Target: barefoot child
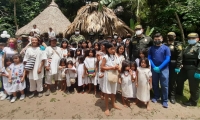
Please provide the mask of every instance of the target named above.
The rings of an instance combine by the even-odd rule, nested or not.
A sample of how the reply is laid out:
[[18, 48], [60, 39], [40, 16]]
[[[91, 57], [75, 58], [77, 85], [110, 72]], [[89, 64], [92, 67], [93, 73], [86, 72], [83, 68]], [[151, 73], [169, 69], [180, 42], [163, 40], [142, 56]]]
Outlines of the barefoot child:
[[[126, 103], [128, 103], [128, 98], [133, 98], [133, 82], [132, 84], [133, 77], [133, 73], [131, 69], [130, 68], [130, 62], [128, 61], [123, 61], [122, 64], [121, 73], [119, 81], [120, 85], [121, 83], [122, 91], [122, 101], [124, 106], [127, 107], [127, 105]], [[130, 102], [129, 104], [128, 106], [130, 106]]]
[[136, 91], [137, 93], [136, 85], [137, 75], [136, 77], [137, 65], [135, 61], [132, 62], [130, 62], [130, 67], [132, 71], [133, 75], [132, 73], [133, 77], [133, 80], [132, 78], [133, 87], [132, 85], [133, 89], [133, 100], [134, 98], [136, 103], [137, 102], [136, 97]]
[[[85, 89], [85, 83], [87, 80], [87, 76], [85, 76], [85, 74], [84, 70], [85, 72], [84, 67], [84, 60], [85, 60], [84, 56], [79, 56], [78, 59], [77, 73], [78, 75], [78, 92], [80, 92], [84, 93]], [[82, 86], [82, 91], [81, 89]]]
[[151, 71], [149, 67], [149, 60], [146, 58], [142, 59], [140, 61], [140, 67], [137, 68], [137, 74], [138, 78], [136, 82], [137, 89], [137, 93], [136, 95], [138, 100], [142, 101], [142, 102], [146, 103], [147, 107], [147, 110], [150, 110], [149, 102], [150, 100], [150, 91], [152, 84], [152, 75]]
[[88, 83], [87, 81], [89, 88], [88, 93], [90, 93], [91, 89], [91, 84], [94, 84], [94, 94], [96, 94], [96, 88], [97, 82], [95, 78], [96, 70], [97, 72], [96, 67], [96, 61], [97, 61], [95, 57], [96, 53], [95, 49], [91, 49], [90, 47], [90, 49], [86, 51], [85, 56], [87, 56], [84, 61], [86, 75], [88, 75]]
[[65, 71], [64, 71], [67, 65], [65, 58], [62, 58], [60, 61], [60, 63], [58, 69], [58, 81], [61, 81], [60, 91], [65, 91], [66, 89], [66, 78]]
[[12, 57], [13, 59], [13, 63], [9, 66], [10, 70], [9, 75], [9, 83], [13, 84], [11, 86], [11, 88], [9, 92], [12, 92], [13, 96], [12, 100], [10, 101], [11, 103], [15, 102], [15, 101], [17, 98], [17, 92], [20, 91], [21, 93], [20, 100], [23, 100], [25, 98], [24, 89], [26, 88], [26, 84], [24, 79], [25, 77], [24, 66], [22, 62], [23, 60], [21, 56], [22, 55], [17, 54]]

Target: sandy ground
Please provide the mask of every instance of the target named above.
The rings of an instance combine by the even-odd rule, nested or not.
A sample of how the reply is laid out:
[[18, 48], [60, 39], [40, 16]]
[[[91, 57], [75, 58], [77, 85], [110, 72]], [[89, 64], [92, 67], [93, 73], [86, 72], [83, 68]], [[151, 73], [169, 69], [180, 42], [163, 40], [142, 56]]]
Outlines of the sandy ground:
[[161, 103], [150, 103], [152, 109], [149, 111], [146, 110], [145, 106], [141, 105], [133, 105], [129, 108], [125, 108], [121, 103], [120, 95], [117, 96], [117, 104], [122, 110], [111, 109], [111, 115], [107, 117], [104, 113], [104, 101], [100, 99], [98, 95], [96, 97], [92, 94], [81, 94], [77, 93], [68, 95], [58, 91], [53, 93], [49, 96], [43, 96], [41, 99], [36, 96], [30, 100], [27, 96], [23, 101], [18, 100], [14, 103], [10, 103], [8, 100], [0, 101], [0, 118], [3, 119], [41, 119], [98, 119], [187, 119], [185, 118], [192, 119], [200, 119], [200, 107], [185, 107], [178, 103], [173, 106], [170, 102], [168, 109], [162, 107]]

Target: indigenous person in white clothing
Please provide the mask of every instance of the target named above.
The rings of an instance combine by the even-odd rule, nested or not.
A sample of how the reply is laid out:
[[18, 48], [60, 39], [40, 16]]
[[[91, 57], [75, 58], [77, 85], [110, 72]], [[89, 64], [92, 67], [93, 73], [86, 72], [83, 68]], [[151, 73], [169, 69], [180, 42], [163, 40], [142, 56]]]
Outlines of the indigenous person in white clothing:
[[10, 91], [11, 85], [8, 81], [10, 69], [9, 67], [12, 63], [12, 58], [5, 58], [4, 65], [4, 66], [1, 71], [1, 75], [3, 80], [2, 82], [3, 84], [4, 92], [2, 96], [1, 95], [1, 100], [7, 99], [5, 98], [8, 96], [10, 100], [10, 95], [13, 94], [7, 91]]
[[133, 97], [135, 104], [137, 101], [136, 95], [137, 91], [136, 84], [137, 77], [136, 73], [137, 69], [137, 65], [135, 61], [131, 61], [133, 62], [130, 62], [130, 66], [133, 74], [132, 84], [133, 90]]
[[[117, 59], [119, 63], [120, 71], [122, 66], [122, 61], [125, 60], [124, 53], [124, 49], [125, 51], [124, 45], [120, 45], [122, 44], [118, 45], [117, 50], [116, 48], [116, 53]], [[117, 84], [117, 91], [121, 91], [121, 84]]]
[[[134, 79], [133, 77], [133, 73], [130, 67], [130, 62], [128, 61], [123, 61], [122, 63], [122, 67], [120, 72], [121, 72], [120, 78], [119, 81], [120, 85], [121, 83], [122, 91], [122, 100], [124, 107], [127, 107], [128, 99], [131, 98], [133, 98], [133, 85], [132, 80]], [[130, 104], [129, 102], [128, 106], [130, 106]]]
[[102, 61], [101, 68], [101, 69], [106, 72], [104, 72], [104, 77], [103, 86], [102, 90], [105, 95], [105, 106], [106, 108], [105, 113], [106, 115], [110, 115], [108, 103], [108, 96], [111, 95], [111, 97], [112, 107], [116, 109], [120, 109], [116, 106], [115, 101], [115, 96], [117, 89], [117, 80], [116, 82], [112, 82], [108, 81], [108, 72], [114, 71], [118, 71], [119, 69], [119, 65], [117, 65], [116, 60], [117, 62], [115, 54], [115, 47], [110, 43], [106, 43], [105, 48], [106, 46], [106, 52], [108, 54], [104, 56]]
[[40, 35], [40, 31], [35, 24], [34, 26], [33, 24], [33, 29], [31, 29], [31, 32], [33, 32], [34, 36], [37, 37]]
[[48, 32], [49, 38], [56, 37], [56, 35], [52, 28], [50, 27]]
[[143, 102], [148, 104], [146, 104], [147, 106], [147, 110], [150, 110], [150, 104], [149, 106], [150, 102], [149, 104], [150, 98], [150, 91], [152, 87], [152, 76], [151, 69], [149, 67], [149, 61], [146, 57], [145, 59], [141, 59], [140, 62], [140, 67], [137, 68], [137, 74], [138, 78], [136, 82], [137, 89], [137, 93], [136, 95], [138, 100], [142, 101]]
[[63, 40], [61, 43], [61, 47], [60, 45], [62, 51], [62, 55], [64, 55], [61, 57], [66, 59], [68, 54], [68, 49], [67, 51], [68, 45], [68, 41], [67, 40]]
[[31, 40], [31, 45], [26, 51], [23, 62], [24, 62], [24, 63], [26, 67], [27, 62], [32, 58], [35, 58], [35, 61], [33, 61], [33, 69], [28, 71], [28, 75], [27, 75], [29, 79], [30, 85], [30, 91], [31, 93], [29, 97], [30, 98], [34, 97], [34, 93], [36, 90], [39, 94], [38, 93], [38, 97], [42, 97], [43, 96], [42, 92], [43, 90], [43, 86], [42, 79], [44, 76], [44, 65], [45, 61], [47, 58], [45, 51], [40, 50], [39, 43], [39, 39], [35, 37], [34, 36]]
[[56, 46], [57, 45], [57, 41], [55, 37], [53, 38], [51, 38], [50, 41], [50, 46], [48, 46], [45, 50], [47, 56], [47, 60], [45, 64], [46, 73], [46, 77], [45, 82], [47, 85], [47, 90], [45, 94], [46, 96], [50, 95], [50, 87], [52, 83], [53, 78], [55, 80], [55, 84], [57, 87], [58, 80], [57, 82], [58, 78], [58, 69], [57, 69], [59, 66], [60, 59], [62, 58], [62, 52], [61, 48]]
[[77, 76], [77, 71], [72, 61], [68, 61], [67, 63], [67, 67], [65, 71], [66, 75], [67, 90], [67, 94], [70, 94], [70, 86], [72, 89], [72, 94], [76, 93], [75, 92], [74, 89], [75, 79]]
[[86, 57], [84, 61], [86, 76], [87, 74], [88, 80], [87, 82], [89, 87], [88, 93], [90, 93], [91, 89], [91, 83], [94, 84], [94, 93], [96, 96], [96, 88], [97, 82], [95, 78], [96, 72], [97, 71], [96, 66], [96, 61], [97, 61], [95, 56], [96, 52], [95, 49], [90, 49], [86, 51], [85, 54]]
[[58, 69], [58, 81], [61, 81], [60, 91], [61, 91], [65, 92], [66, 90], [66, 80], [65, 69], [67, 65], [65, 58], [62, 58], [60, 61]]
[[17, 54], [12, 57], [13, 59], [13, 63], [8, 67], [10, 68], [9, 75], [9, 83], [11, 83], [11, 87], [9, 91], [7, 92], [12, 92], [13, 96], [12, 100], [10, 101], [11, 103], [15, 102], [15, 101], [17, 98], [17, 93], [15, 92], [20, 91], [21, 93], [20, 100], [23, 100], [25, 97], [24, 90], [26, 87], [26, 83], [24, 78], [25, 78], [24, 66], [22, 62], [23, 60], [20, 54]]
[[[82, 92], [82, 95], [85, 91], [85, 86], [87, 79], [87, 77], [85, 75], [84, 63], [85, 57], [83, 56], [79, 56], [78, 59], [77, 73], [78, 77], [78, 92]], [[82, 90], [81, 88], [82, 86]]]

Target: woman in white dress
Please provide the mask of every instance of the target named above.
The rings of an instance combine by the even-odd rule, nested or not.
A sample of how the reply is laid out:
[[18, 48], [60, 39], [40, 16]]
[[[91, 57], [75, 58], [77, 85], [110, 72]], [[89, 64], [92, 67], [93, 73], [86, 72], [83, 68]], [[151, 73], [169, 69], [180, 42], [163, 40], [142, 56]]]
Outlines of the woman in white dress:
[[[77, 73], [78, 75], [78, 92], [81, 92], [82, 91], [82, 95], [85, 91], [85, 85], [87, 81], [87, 76], [85, 75], [84, 64], [85, 57], [83, 56], [79, 56], [78, 59]], [[82, 90], [81, 89], [82, 86]]]
[[138, 100], [143, 101], [141, 102], [147, 103], [147, 110], [151, 109], [150, 108], [149, 104], [150, 98], [150, 91], [152, 84], [152, 75], [151, 71], [149, 67], [149, 61], [146, 57], [145, 59], [141, 59], [140, 63], [140, 67], [137, 68], [137, 74], [138, 78], [136, 82], [137, 89], [137, 93], [136, 95]]
[[[118, 59], [120, 70], [121, 70], [122, 65], [122, 61], [125, 60], [124, 53], [124, 48], [125, 50], [124, 45], [121, 45], [121, 44], [117, 47], [116, 51], [117, 61]], [[118, 83], [117, 86], [117, 91], [119, 91], [120, 93], [121, 89], [121, 84]]]
[[[112, 43], [107, 43], [105, 44], [106, 50], [107, 55], [104, 56], [102, 61], [101, 68], [104, 72], [104, 77], [103, 86], [102, 90], [105, 95], [105, 106], [106, 108], [105, 113], [106, 115], [110, 115], [108, 103], [108, 99], [109, 95], [111, 95], [112, 107], [118, 109], [120, 109], [116, 106], [115, 101], [115, 96], [117, 88], [117, 80], [114, 82], [108, 81], [108, 72], [115, 72], [119, 70], [119, 66], [116, 59], [117, 59], [115, 55], [114, 56], [115, 52], [115, 48]], [[116, 75], [115, 77], [117, 77]]]
[[36, 90], [39, 94], [37, 95], [40, 97], [42, 97], [43, 93], [42, 95], [43, 87], [43, 82], [42, 80], [44, 76], [44, 65], [45, 61], [47, 58], [45, 51], [40, 50], [39, 43], [39, 39], [35, 37], [34, 36], [31, 40], [32, 44], [31, 45], [26, 51], [23, 62], [24, 62], [25, 65], [29, 59], [35, 57], [33, 58], [37, 58], [35, 60], [33, 69], [29, 71], [29, 74], [27, 75], [29, 79], [30, 85], [30, 89], [31, 95], [28, 97], [30, 98], [34, 97], [34, 93]]
[[67, 58], [68, 50], [67, 51], [68, 45], [68, 41], [67, 40], [63, 40], [61, 43], [61, 46], [60, 46], [62, 53], [62, 58], [66, 58], [65, 59]]

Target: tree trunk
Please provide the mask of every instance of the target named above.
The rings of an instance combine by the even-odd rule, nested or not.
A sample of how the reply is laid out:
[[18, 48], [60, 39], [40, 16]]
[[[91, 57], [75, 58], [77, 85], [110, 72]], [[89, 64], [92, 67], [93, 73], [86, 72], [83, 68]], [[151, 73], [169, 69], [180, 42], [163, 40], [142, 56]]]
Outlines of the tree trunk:
[[[182, 24], [179, 17], [177, 13], [175, 11], [174, 15], [175, 14], [176, 19], [178, 23], [179, 28], [181, 33], [181, 38], [183, 42], [184, 46], [185, 44], [185, 36], [184, 31], [182, 25]], [[168, 4], [170, 4], [170, 2], [171, 1], [167, 0]]]
[[14, 20], [16, 28], [17, 31], [18, 29], [18, 27], [16, 15], [16, 0], [13, 1], [14, 5]]
[[140, 10], [139, 12], [140, 8], [140, 0], [137, 0], [137, 10], [136, 14], [137, 18], [137, 24], [140, 24], [141, 19], [140, 21], [140, 14], [139, 16]]

